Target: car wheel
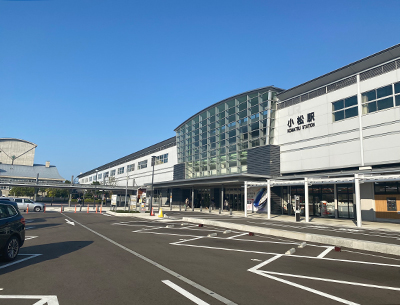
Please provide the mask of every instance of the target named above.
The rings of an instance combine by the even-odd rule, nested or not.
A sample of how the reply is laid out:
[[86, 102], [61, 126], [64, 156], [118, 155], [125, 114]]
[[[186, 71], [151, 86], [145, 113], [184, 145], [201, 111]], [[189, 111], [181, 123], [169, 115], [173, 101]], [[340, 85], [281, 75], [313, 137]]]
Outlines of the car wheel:
[[18, 237], [13, 236], [8, 240], [4, 249], [4, 259], [8, 261], [11, 261], [15, 259], [19, 252], [19, 248], [20, 248], [18, 239], [16, 238]]
[[35, 212], [40, 212], [41, 210], [42, 209], [38, 206], [37, 205], [34, 209]]

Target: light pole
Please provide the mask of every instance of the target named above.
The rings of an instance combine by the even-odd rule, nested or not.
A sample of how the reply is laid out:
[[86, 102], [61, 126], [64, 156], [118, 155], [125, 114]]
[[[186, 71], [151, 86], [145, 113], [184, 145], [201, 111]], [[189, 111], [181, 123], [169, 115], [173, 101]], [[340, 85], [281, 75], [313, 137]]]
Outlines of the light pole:
[[149, 205], [150, 212], [151, 214], [152, 206], [152, 202], [154, 194], [154, 168], [156, 156], [151, 156], [151, 164], [153, 168], [152, 169], [152, 181], [151, 185], [152, 189], [152, 194], [150, 198], [150, 207]]

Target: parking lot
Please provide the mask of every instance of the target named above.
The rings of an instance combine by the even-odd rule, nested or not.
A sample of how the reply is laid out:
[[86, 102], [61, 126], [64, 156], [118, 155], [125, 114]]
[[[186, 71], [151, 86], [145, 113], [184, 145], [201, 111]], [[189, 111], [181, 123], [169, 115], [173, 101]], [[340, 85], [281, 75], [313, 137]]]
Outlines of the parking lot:
[[[10, 263], [0, 262], [0, 304], [212, 304], [398, 304], [400, 297], [400, 257], [345, 249], [340, 252], [334, 250], [333, 245], [313, 244], [303, 244], [299, 241], [261, 235], [249, 236], [249, 232], [231, 231], [222, 228], [183, 223], [177, 212], [168, 219], [149, 219], [117, 217], [96, 213], [29, 213], [26, 217], [26, 241], [16, 261]], [[294, 254], [284, 254], [295, 248]]]

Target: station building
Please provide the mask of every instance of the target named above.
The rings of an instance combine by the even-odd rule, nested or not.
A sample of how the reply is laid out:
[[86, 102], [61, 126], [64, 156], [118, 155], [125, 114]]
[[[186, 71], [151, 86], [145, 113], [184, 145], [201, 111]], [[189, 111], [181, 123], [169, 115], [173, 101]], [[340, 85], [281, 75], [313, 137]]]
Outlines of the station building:
[[[389, 48], [288, 90], [284, 90], [273, 86], [256, 89], [233, 96], [213, 104], [184, 121], [175, 129], [176, 137], [167, 140], [169, 147], [157, 154], [149, 148], [142, 151], [140, 157], [126, 157], [80, 175], [80, 183], [90, 183], [90, 179], [99, 179], [106, 168], [117, 170], [122, 166], [121, 184], [129, 162], [136, 160], [137, 177], [144, 188], [149, 188], [150, 168], [139, 168], [139, 162], [150, 161], [151, 155], [159, 158], [164, 153], [168, 153], [168, 175], [154, 174], [154, 187], [161, 195], [164, 189], [175, 204], [181, 204], [188, 198], [194, 207], [207, 206], [223, 207], [226, 202], [234, 210], [253, 210], [251, 188], [265, 188], [269, 191], [267, 213], [293, 214], [294, 197], [299, 197], [302, 212], [308, 221], [310, 217], [331, 217], [378, 221], [400, 221], [400, 44]], [[153, 145], [159, 147], [161, 143]]]

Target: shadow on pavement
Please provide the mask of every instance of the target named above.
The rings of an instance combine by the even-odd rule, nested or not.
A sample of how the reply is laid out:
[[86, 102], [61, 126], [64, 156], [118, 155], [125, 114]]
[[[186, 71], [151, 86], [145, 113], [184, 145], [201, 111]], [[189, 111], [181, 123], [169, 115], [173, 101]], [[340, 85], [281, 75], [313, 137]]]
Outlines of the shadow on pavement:
[[49, 244], [38, 245], [34, 246], [22, 247], [19, 254], [42, 254], [38, 256], [18, 263], [18, 261], [24, 259], [28, 257], [28, 255], [20, 255], [11, 263], [15, 264], [7, 266], [10, 262], [5, 262], [4, 260], [0, 260], [0, 274], [4, 274], [29, 266], [46, 261], [55, 259], [67, 254], [77, 251], [93, 243], [93, 241], [70, 241], [66, 242], [61, 242]]

